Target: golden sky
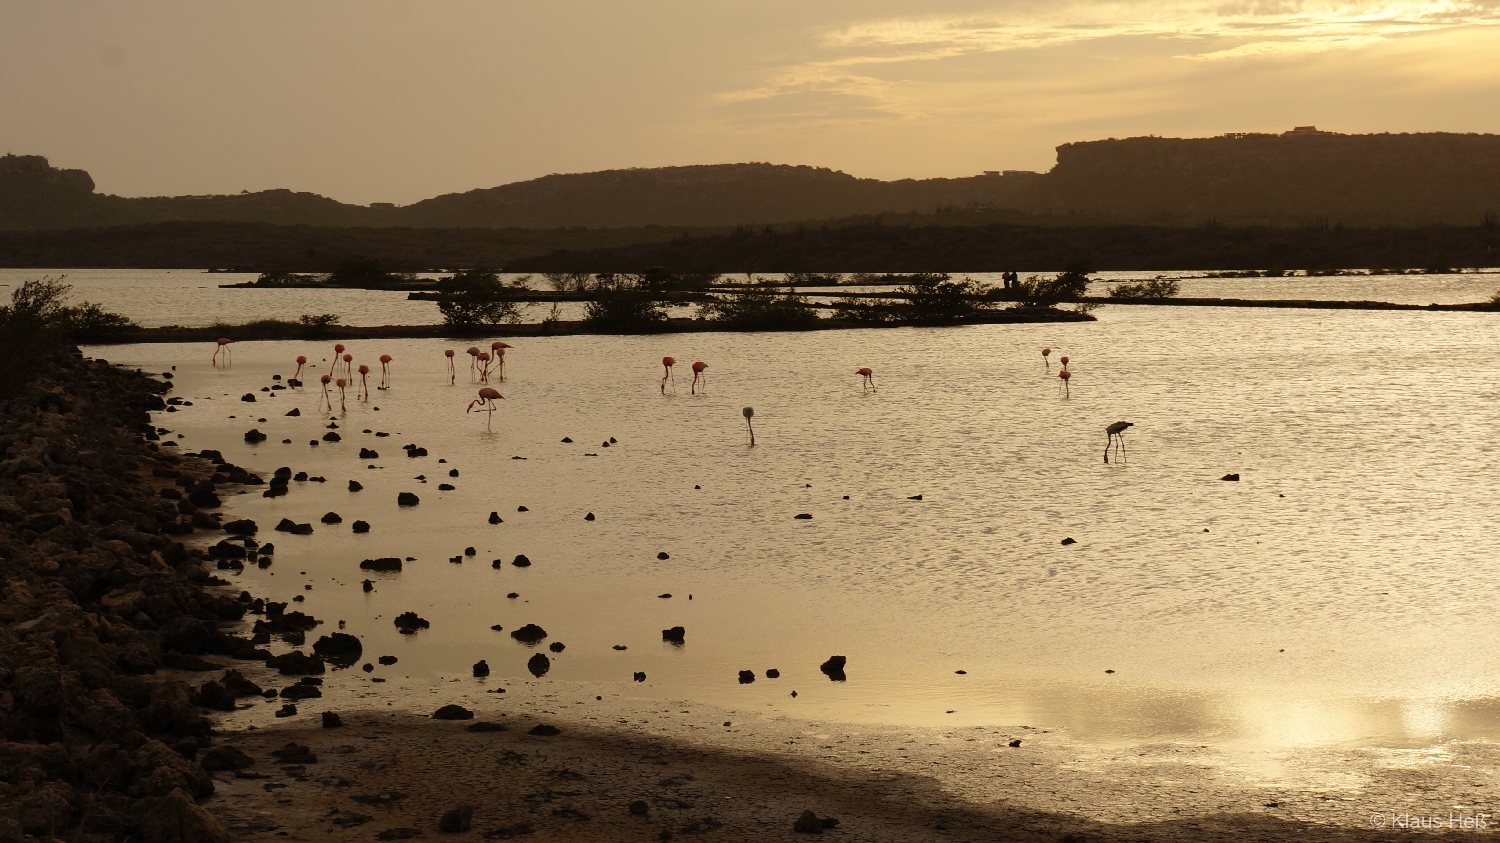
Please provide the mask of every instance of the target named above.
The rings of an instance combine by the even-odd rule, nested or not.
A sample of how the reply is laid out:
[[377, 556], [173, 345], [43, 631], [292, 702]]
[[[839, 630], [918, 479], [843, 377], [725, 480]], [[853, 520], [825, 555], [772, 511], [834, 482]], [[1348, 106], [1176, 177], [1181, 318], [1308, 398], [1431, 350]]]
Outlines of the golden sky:
[[399, 202], [561, 172], [745, 161], [817, 165], [882, 179], [972, 175], [986, 169], [1048, 169], [1061, 142], [1139, 135], [1206, 136], [1232, 131], [1279, 131], [1307, 123], [1341, 132], [1500, 132], [1500, 1], [1290, 0], [1088, 2], [1013, 0], [670, 2], [383, 2], [376, 0], [101, 2], [0, 0], [0, 151], [48, 155], [57, 166], [87, 168], [102, 191], [130, 195], [217, 193], [287, 187], [354, 202]]

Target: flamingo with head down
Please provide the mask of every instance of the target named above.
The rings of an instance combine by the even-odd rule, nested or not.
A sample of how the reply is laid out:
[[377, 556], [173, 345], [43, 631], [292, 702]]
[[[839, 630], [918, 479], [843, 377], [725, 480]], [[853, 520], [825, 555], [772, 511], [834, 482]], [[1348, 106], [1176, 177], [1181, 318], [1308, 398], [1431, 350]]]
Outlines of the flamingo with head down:
[[393, 359], [391, 355], [387, 354], [382, 354], [379, 358], [382, 368], [382, 374], [380, 386], [378, 388], [383, 390], [388, 388], [389, 365]]
[[492, 387], [483, 387], [478, 392], [478, 398], [471, 402], [466, 410], [466, 414], [472, 411], [477, 404], [487, 415], [487, 429], [493, 414], [498, 407], [495, 401], [505, 397]]
[[363, 395], [362, 400], [368, 400], [368, 388], [367, 377], [370, 371], [369, 366], [362, 363], [357, 369], [361, 377], [361, 381], [363, 390]]
[[696, 361], [691, 366], [693, 373], [693, 379], [690, 388], [690, 394], [696, 394], [696, 388], [701, 379], [706, 391], [706, 376], [704, 373], [708, 365], [701, 361]]
[[676, 389], [675, 384], [675, 378], [673, 375], [672, 368], [675, 364], [675, 359], [669, 355], [662, 358], [662, 364], [664, 367], [664, 376], [661, 382], [660, 389], [663, 395], [665, 392], [665, 386], [670, 378], [674, 387], [674, 394]]
[[447, 349], [445, 353], [450, 369], [450, 386], [456, 383], [455, 351], [452, 349]]
[[228, 346], [232, 343], [232, 339], [220, 337], [217, 341], [216, 349], [212, 358], [213, 365], [217, 367], [217, 360], [219, 352], [223, 351], [225, 356], [226, 366], [229, 364], [229, 351]]

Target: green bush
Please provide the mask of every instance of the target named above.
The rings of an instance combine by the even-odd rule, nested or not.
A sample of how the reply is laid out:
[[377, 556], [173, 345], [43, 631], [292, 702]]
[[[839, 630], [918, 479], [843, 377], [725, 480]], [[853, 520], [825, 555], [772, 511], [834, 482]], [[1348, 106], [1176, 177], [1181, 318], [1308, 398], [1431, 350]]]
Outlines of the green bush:
[[1085, 262], [1075, 262], [1054, 278], [1041, 278], [1034, 276], [1020, 282], [1012, 291], [1013, 297], [1020, 301], [1023, 305], [1031, 307], [1053, 307], [1061, 302], [1082, 297], [1086, 291], [1092, 268]]
[[919, 273], [905, 276], [886, 275], [873, 280], [904, 280], [906, 284], [879, 298], [848, 296], [834, 301], [834, 319], [869, 324], [896, 322], [903, 324], [950, 324], [964, 321], [986, 310], [994, 292], [987, 286], [969, 279], [954, 282], [948, 274]]
[[641, 333], [662, 330], [669, 322], [663, 304], [666, 296], [661, 289], [652, 287], [642, 276], [600, 274], [595, 277], [594, 298], [586, 304], [585, 325], [593, 330], [626, 333]]
[[36, 361], [67, 342], [100, 342], [115, 339], [138, 326], [126, 317], [106, 311], [98, 304], [86, 302], [71, 307], [66, 304], [71, 288], [60, 279], [46, 278], [27, 281], [14, 291], [9, 305], [0, 307], [0, 394], [8, 393], [29, 380], [34, 372]]
[[736, 291], [704, 303], [701, 309], [703, 316], [713, 322], [746, 331], [781, 330], [804, 330], [816, 327], [820, 320], [815, 310], [807, 302], [805, 297], [795, 293], [763, 288], [751, 288]]
[[483, 269], [472, 269], [457, 272], [452, 276], [441, 279], [437, 284], [438, 306], [445, 325], [452, 327], [466, 327], [518, 322], [520, 318], [519, 306], [513, 296], [522, 288], [516, 285], [507, 286], [501, 283], [497, 273]]
[[360, 288], [381, 287], [402, 279], [389, 272], [379, 259], [364, 257], [352, 257], [340, 261], [335, 270], [328, 278], [328, 282], [334, 286]]
[[1115, 299], [1157, 300], [1175, 297], [1180, 293], [1180, 285], [1176, 280], [1160, 277], [1148, 280], [1120, 283], [1110, 290], [1109, 297]]

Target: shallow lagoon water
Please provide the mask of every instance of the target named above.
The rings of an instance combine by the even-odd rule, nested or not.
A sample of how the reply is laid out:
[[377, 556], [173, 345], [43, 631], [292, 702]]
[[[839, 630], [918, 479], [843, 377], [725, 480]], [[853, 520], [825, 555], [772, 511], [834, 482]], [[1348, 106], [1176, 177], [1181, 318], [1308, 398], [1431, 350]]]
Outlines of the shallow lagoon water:
[[[273, 600], [305, 595], [304, 611], [362, 637], [366, 656], [398, 655], [377, 692], [399, 700], [396, 680], [448, 681], [484, 657], [498, 682], [531, 680], [510, 629], [536, 622], [565, 645], [546, 681], [615, 684], [621, 694], [759, 707], [805, 717], [914, 725], [1022, 723], [1065, 728], [1084, 740], [1193, 740], [1289, 747], [1334, 744], [1406, 746], [1497, 735], [1497, 537], [1486, 526], [1500, 487], [1490, 437], [1496, 388], [1481, 376], [1500, 365], [1496, 322], [1487, 314], [1278, 311], [1105, 307], [1098, 323], [823, 332], [523, 339], [507, 356], [506, 397], [492, 420], [463, 412], [476, 390], [463, 363], [456, 387], [447, 383], [442, 341], [348, 342], [357, 364], [393, 354], [394, 387], [337, 415], [343, 442], [309, 447], [330, 421], [316, 388], [243, 404], [238, 398], [292, 372], [296, 354], [324, 361], [333, 349], [311, 342], [235, 344], [230, 368], [210, 367], [211, 346], [148, 345], [93, 349], [94, 354], [156, 372], [177, 365], [175, 394], [195, 405], [157, 418], [187, 449], [212, 448], [267, 477], [279, 465], [328, 477], [273, 500], [253, 494], [228, 499], [228, 514], [255, 519], [277, 550], [272, 568], [247, 570], [235, 583]], [[1128, 464], [1103, 464], [1104, 425], [1129, 419]], [[400, 575], [359, 572], [361, 558], [415, 556]], [[391, 618], [412, 609], [433, 623], [416, 636], [397, 635]], [[657, 392], [663, 354], [680, 360], [676, 396]], [[709, 362], [708, 395], [689, 396], [687, 362]], [[817, 666], [831, 654], [847, 655], [849, 682], [830, 683]], [[282, 516], [315, 526], [308, 538], [269, 532]], [[1055, 360], [1072, 357], [1071, 399], [1059, 394]], [[757, 445], [749, 447], [739, 409], [754, 405]], [[862, 394], [856, 367], [873, 366], [879, 392]], [[686, 646], [663, 643], [661, 629], [686, 626]], [[241, 437], [254, 426], [272, 438], [252, 448]], [[420, 506], [398, 508], [397, 492], [417, 492]], [[427, 447], [429, 458], [406, 459], [404, 443]], [[1044, 371], [1040, 347], [1053, 348], [1053, 374]], [[370, 535], [350, 534], [355, 518], [372, 523]], [[317, 521], [328, 510], [345, 519], [334, 528]], [[523, 552], [535, 563], [524, 571], [508, 563]], [[472, 544], [479, 555], [449, 563]]]

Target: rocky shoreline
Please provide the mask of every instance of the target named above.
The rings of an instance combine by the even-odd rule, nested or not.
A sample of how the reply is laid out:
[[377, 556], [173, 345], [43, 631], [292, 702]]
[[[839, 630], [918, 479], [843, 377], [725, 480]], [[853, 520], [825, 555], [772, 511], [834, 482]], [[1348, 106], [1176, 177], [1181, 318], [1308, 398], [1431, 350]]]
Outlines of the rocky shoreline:
[[4, 585], [0, 618], [0, 841], [64, 840], [228, 841], [223, 825], [195, 802], [214, 793], [210, 770], [235, 764], [234, 753], [215, 745], [214, 729], [203, 708], [233, 708], [234, 696], [262, 693], [229, 667], [236, 660], [266, 661], [271, 653], [225, 630], [252, 608], [248, 593], [231, 598], [204, 565], [209, 554], [186, 543], [194, 533], [222, 530], [215, 510], [226, 487], [264, 482], [241, 468], [183, 455], [152, 426], [149, 411], [162, 409], [170, 383], [83, 357], [77, 349], [59, 349], [40, 362], [35, 380], [0, 402], [0, 564]]

